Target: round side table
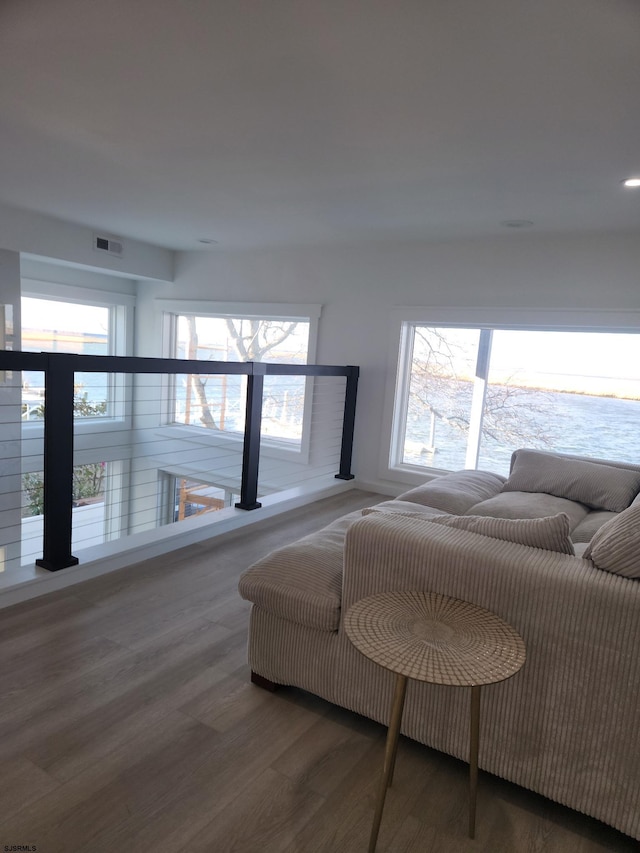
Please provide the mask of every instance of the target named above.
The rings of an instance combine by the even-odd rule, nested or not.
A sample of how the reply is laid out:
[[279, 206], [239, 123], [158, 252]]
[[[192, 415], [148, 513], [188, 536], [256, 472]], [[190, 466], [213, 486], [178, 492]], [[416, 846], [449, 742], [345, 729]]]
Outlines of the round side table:
[[396, 685], [385, 749], [385, 756], [368, 852], [374, 853], [387, 790], [392, 780], [408, 678], [433, 684], [471, 687], [470, 740], [469, 837], [474, 838], [477, 787], [480, 703], [480, 686], [505, 680], [519, 671], [525, 660], [525, 648], [521, 636], [509, 625], [492, 613], [469, 602], [434, 593], [410, 591], [375, 594], [359, 601], [349, 609], [345, 617], [345, 630], [351, 642], [366, 657], [396, 674]]

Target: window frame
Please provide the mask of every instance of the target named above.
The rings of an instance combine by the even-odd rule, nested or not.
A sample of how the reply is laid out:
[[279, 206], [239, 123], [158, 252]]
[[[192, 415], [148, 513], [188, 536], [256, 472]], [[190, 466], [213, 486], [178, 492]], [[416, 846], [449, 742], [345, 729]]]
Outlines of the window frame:
[[[104, 487], [105, 524], [103, 533], [105, 542], [122, 535], [128, 511], [129, 491], [129, 458], [123, 457], [121, 448], [102, 438], [106, 434], [132, 429], [131, 377], [122, 377], [120, 381], [109, 383], [111, 412], [103, 416], [74, 419], [74, 466], [104, 461], [109, 466]], [[117, 291], [111, 292], [81, 286], [69, 285], [23, 277], [21, 281], [21, 297], [109, 308], [108, 355], [126, 356], [133, 355], [135, 296]], [[21, 423], [22, 448], [21, 475], [42, 470], [42, 443], [44, 436], [44, 422], [34, 420]]]
[[640, 335], [640, 311], [592, 311], [565, 309], [545, 310], [540, 309], [442, 308], [411, 308], [395, 308], [391, 315], [391, 327], [379, 470], [381, 476], [388, 480], [414, 485], [447, 473], [448, 469], [413, 465], [401, 461], [406, 425], [406, 400], [410, 379], [410, 372], [407, 368], [411, 361], [413, 335], [408, 341], [408, 330], [416, 326], [501, 330], [553, 332], [618, 333]]
[[[161, 314], [162, 344], [162, 356], [174, 359], [176, 350], [178, 317], [187, 315], [201, 317], [308, 322], [309, 330], [306, 364], [315, 364], [316, 358], [319, 320], [323, 305], [316, 304], [220, 302], [197, 300], [156, 299], [156, 310]], [[305, 394], [300, 443], [292, 442], [272, 436], [261, 436], [261, 451], [274, 458], [291, 459], [307, 463], [310, 453], [314, 379], [310, 376], [305, 378]], [[180, 431], [184, 434], [196, 434], [213, 445], [222, 443], [243, 444], [243, 434], [230, 431], [224, 431], [203, 435], [203, 428], [196, 425], [172, 422], [175, 391], [174, 381], [164, 382], [162, 397], [162, 407], [165, 424], [164, 430]]]
[[[135, 297], [126, 293], [99, 291], [94, 289], [24, 278], [22, 278], [21, 297], [107, 308], [109, 312], [109, 324], [108, 355], [119, 356], [133, 355]], [[130, 378], [109, 383], [108, 414], [97, 417], [77, 418], [74, 423], [74, 430], [77, 436], [88, 433], [118, 430], [131, 421], [131, 409]], [[39, 431], [43, 431], [43, 424], [38, 421], [26, 421], [23, 425], [23, 435], [30, 438], [36, 437]]]

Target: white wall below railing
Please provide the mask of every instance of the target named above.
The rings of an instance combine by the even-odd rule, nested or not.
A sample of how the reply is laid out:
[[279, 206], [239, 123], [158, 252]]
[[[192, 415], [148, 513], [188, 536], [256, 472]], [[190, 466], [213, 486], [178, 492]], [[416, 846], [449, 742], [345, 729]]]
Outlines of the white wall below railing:
[[[74, 553], [92, 547], [103, 544], [104, 538], [104, 528], [105, 512], [103, 502], [73, 508], [73, 525], [72, 548]], [[43, 528], [44, 517], [40, 515], [22, 518], [21, 531], [21, 566], [32, 566], [35, 560], [42, 558]]]

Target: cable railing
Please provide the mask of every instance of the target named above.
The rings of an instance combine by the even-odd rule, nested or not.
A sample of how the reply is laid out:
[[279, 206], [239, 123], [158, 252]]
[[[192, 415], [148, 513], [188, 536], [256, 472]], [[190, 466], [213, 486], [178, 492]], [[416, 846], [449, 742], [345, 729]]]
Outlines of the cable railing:
[[351, 480], [352, 449], [359, 368], [350, 366], [306, 365], [263, 362], [229, 362], [0, 351], [0, 569], [32, 563], [53, 572], [77, 564], [83, 549], [102, 542], [117, 540], [227, 507], [250, 511], [261, 508], [261, 498], [296, 487], [326, 484], [327, 476]]

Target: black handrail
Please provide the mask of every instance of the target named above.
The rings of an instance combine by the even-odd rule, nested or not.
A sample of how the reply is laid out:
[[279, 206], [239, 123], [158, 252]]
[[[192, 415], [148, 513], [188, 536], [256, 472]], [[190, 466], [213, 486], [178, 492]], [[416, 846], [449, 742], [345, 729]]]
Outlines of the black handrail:
[[264, 377], [269, 375], [344, 376], [346, 381], [340, 465], [336, 478], [353, 479], [351, 471], [356, 400], [359, 368], [355, 366], [304, 365], [245, 362], [232, 362], [51, 353], [31, 353], [0, 350], [0, 371], [42, 371], [45, 378], [44, 439], [44, 518], [43, 557], [36, 564], [53, 572], [77, 564], [78, 560], [71, 552], [73, 493], [73, 421], [74, 373], [79, 372], [156, 374], [223, 374], [248, 376], [240, 501], [234, 506], [247, 510], [257, 509], [262, 505], [257, 501], [261, 419]]

